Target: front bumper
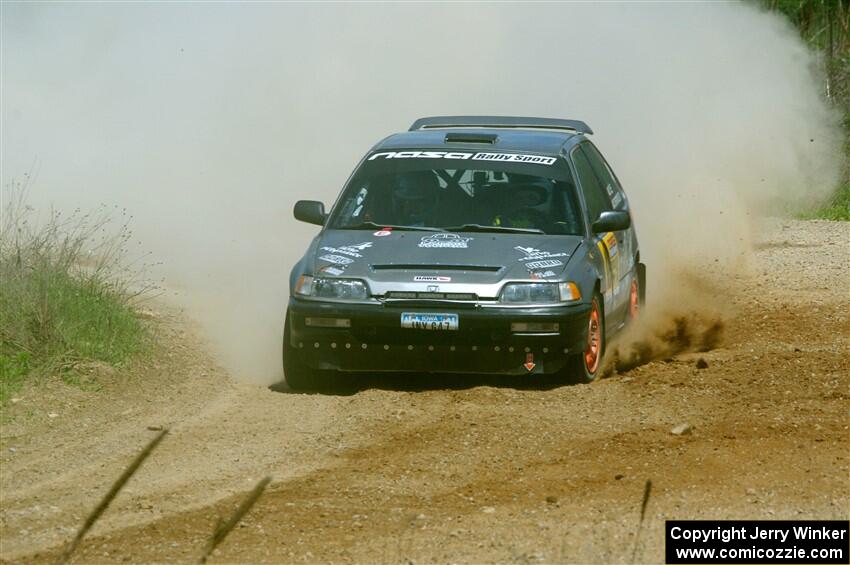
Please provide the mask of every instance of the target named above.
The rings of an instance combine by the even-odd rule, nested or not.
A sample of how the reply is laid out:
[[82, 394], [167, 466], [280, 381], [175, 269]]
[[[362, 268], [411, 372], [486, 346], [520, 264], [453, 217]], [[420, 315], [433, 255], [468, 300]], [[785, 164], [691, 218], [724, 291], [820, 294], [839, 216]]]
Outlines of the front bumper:
[[[444, 304], [429, 306], [404, 306], [385, 304], [364, 304], [330, 303], [290, 298], [289, 305], [290, 345], [299, 350], [301, 361], [312, 368], [345, 371], [402, 371], [444, 373], [472, 373], [522, 375], [532, 373], [553, 373], [562, 369], [570, 355], [581, 353], [585, 347], [589, 304], [563, 305], [547, 307], [520, 308], [470, 307], [453, 308]], [[401, 328], [401, 312], [449, 312], [459, 314], [459, 329], [455, 331], [436, 331]], [[559, 323], [558, 333], [511, 333], [512, 322], [536, 322]], [[306, 317], [342, 318], [351, 320], [348, 328], [330, 328], [306, 326]]]

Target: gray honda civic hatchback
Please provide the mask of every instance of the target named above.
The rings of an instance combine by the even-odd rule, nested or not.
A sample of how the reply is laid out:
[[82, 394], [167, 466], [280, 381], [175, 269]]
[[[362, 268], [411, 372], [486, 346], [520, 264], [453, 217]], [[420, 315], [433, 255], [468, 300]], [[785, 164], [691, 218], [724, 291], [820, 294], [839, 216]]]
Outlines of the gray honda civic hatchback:
[[607, 342], [637, 316], [643, 302], [646, 276], [626, 196], [613, 170], [587, 136], [593, 133], [586, 123], [575, 120], [480, 116], [419, 118], [407, 132], [392, 135], [375, 145], [356, 167], [329, 214], [318, 201], [297, 201], [294, 218], [322, 227], [290, 274], [290, 296], [284, 324], [283, 363], [286, 381], [291, 389], [316, 389], [358, 372], [478, 373], [592, 381], [599, 376]]

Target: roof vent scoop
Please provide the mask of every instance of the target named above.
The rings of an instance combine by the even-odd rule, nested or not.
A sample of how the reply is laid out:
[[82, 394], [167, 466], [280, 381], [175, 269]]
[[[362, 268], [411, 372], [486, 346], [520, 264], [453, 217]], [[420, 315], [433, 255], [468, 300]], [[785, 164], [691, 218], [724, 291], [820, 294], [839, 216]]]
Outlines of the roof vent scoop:
[[495, 134], [465, 133], [456, 132], [446, 134], [445, 139], [445, 143], [465, 143], [488, 144], [495, 144], [499, 137]]

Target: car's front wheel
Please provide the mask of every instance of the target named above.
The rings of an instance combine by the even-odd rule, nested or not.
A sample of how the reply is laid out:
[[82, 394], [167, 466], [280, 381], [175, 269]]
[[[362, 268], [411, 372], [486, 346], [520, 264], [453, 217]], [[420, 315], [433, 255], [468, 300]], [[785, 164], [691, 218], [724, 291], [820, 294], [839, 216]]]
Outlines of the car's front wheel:
[[572, 356], [568, 366], [572, 375], [581, 383], [589, 383], [597, 379], [601, 371], [603, 358], [605, 350], [605, 339], [603, 306], [602, 297], [598, 293], [593, 296], [587, 322], [587, 336], [584, 351], [580, 354]]

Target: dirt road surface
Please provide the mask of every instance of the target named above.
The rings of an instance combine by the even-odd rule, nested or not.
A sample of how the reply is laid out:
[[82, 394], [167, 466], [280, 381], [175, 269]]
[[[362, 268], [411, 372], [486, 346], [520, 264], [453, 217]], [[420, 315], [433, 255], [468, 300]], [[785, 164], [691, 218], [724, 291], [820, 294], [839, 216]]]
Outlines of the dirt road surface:
[[[663, 521], [669, 518], [848, 519], [848, 467], [850, 228], [847, 223], [773, 221], [759, 231], [753, 267], [748, 275], [712, 275], [725, 307], [722, 334], [710, 350], [670, 352], [593, 384], [544, 388], [523, 380], [401, 378], [362, 383], [359, 390], [307, 395], [234, 382], [207, 355], [181, 315], [155, 313], [159, 345], [155, 363], [121, 372], [91, 365], [89, 378], [70, 386], [58, 381], [22, 391], [4, 412], [0, 445], [0, 558], [5, 563], [41, 563], [55, 560], [82, 521], [131, 459], [164, 426], [171, 432], [117, 498], [78, 549], [74, 562], [196, 562], [219, 516], [229, 515], [258, 480], [270, 474], [274, 481], [249, 514], [211, 558], [211, 562], [418, 562], [632, 562], [663, 562]], [[644, 484], [651, 478], [653, 487], [639, 544], [635, 536]], [[670, 430], [686, 422], [690, 432], [676, 436]]]

